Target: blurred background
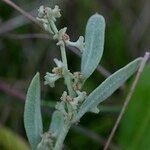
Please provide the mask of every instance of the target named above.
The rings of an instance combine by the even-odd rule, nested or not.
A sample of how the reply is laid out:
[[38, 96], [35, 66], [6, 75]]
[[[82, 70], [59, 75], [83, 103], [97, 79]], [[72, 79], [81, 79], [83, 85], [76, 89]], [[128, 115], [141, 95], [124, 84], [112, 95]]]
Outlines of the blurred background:
[[[42, 112], [45, 132], [47, 131], [50, 123], [51, 115], [54, 109], [54, 103], [60, 98], [64, 88], [62, 81], [57, 82], [55, 88], [51, 88], [43, 84], [45, 72], [50, 72], [54, 65], [53, 58], [60, 58], [60, 54], [59, 49], [51, 39], [52, 38], [34, 22], [25, 17], [19, 12], [8, 4], [9, 0], [1, 0], [0, 3], [0, 150], [26, 150], [30, 149], [27, 140], [23, 124], [23, 116], [25, 97], [26, 92], [30, 82], [35, 73], [39, 71], [41, 75], [42, 93]], [[100, 64], [99, 70], [92, 75], [85, 85], [84, 89], [89, 93], [94, 89], [106, 78], [112, 73], [137, 57], [144, 55], [145, 51], [149, 51], [150, 31], [150, 1], [148, 0], [88, 0], [13, 0], [13, 2], [36, 18], [38, 9], [40, 5], [52, 7], [58, 4], [62, 10], [62, 17], [57, 22], [57, 26], [60, 28], [67, 26], [68, 28], [67, 32], [73, 42], [77, 40], [80, 35], [84, 35], [87, 21], [90, 16], [97, 12], [103, 15], [106, 21], [105, 46], [103, 57]], [[118, 129], [109, 148], [111, 150], [150, 150], [150, 95], [150, 64], [147, 64], [134, 94]], [[133, 79], [132, 78], [100, 106], [101, 111], [98, 115], [92, 114], [88, 114], [84, 116], [79, 125], [73, 126], [66, 139], [64, 149], [79, 150], [96, 150], [103, 149], [109, 135], [118, 115]], [[69, 68], [72, 72], [80, 70], [80, 61], [79, 52], [73, 49], [67, 51]]]

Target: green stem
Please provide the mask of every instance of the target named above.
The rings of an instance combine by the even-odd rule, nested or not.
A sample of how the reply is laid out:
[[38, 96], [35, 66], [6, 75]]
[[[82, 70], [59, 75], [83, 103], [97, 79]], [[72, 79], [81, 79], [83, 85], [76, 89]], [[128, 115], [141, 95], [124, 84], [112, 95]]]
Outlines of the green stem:
[[60, 134], [59, 135], [55, 144], [54, 150], [61, 150], [62, 149], [65, 138], [71, 126], [72, 125], [66, 124], [62, 127], [64, 128], [62, 129]]
[[[60, 44], [61, 55], [63, 63], [65, 66], [65, 70], [64, 71], [65, 75], [64, 76], [65, 82], [67, 86], [68, 91], [70, 96], [74, 97], [75, 94], [73, 88], [72, 87], [72, 83], [71, 78], [68, 73], [68, 65], [67, 60], [65, 47], [65, 43], [63, 42], [61, 46]], [[51, 27], [54, 33], [57, 34], [58, 32], [58, 30], [54, 22], [53, 21], [49, 21], [49, 22], [51, 25]]]
[[[65, 44], [62, 40], [62, 44], [60, 46], [62, 61], [65, 67], [64, 72], [64, 77], [65, 83], [67, 87], [69, 94], [72, 97], [74, 97], [75, 94], [72, 86], [72, 81], [70, 75], [69, 76], [68, 65], [67, 60], [65, 46]], [[66, 136], [71, 126], [71, 124], [65, 123], [61, 131], [61, 132], [58, 137], [55, 144], [54, 149], [55, 150], [61, 150]], [[55, 35], [56, 34], [58, 33], [58, 30], [54, 22], [52, 21], [50, 21], [51, 27]]]
[[65, 66], [64, 74], [66, 74], [64, 76], [66, 85], [67, 85], [68, 90], [69, 94], [69, 95], [73, 97], [74, 96], [74, 92], [72, 86], [72, 82], [70, 77], [68, 73], [68, 65], [67, 61], [66, 52], [64, 44], [60, 46], [61, 54], [63, 63]]
[[50, 25], [51, 23], [51, 28], [52, 28], [54, 33], [57, 34], [58, 32], [58, 30], [54, 22], [53, 21], [49, 21]]

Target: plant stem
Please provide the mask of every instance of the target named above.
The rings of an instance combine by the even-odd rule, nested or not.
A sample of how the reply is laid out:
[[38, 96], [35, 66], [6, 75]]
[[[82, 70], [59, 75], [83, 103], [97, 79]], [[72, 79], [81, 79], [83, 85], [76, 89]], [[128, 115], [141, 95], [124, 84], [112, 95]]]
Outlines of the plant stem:
[[71, 126], [70, 124], [64, 124], [63, 129], [62, 128], [61, 132], [58, 137], [55, 145], [54, 150], [61, 150], [62, 149], [65, 138]]
[[[61, 45], [60, 46], [61, 53], [63, 64], [65, 65], [64, 76], [65, 82], [66, 84], [68, 89], [69, 95], [73, 97], [74, 96], [74, 92], [72, 86], [71, 79], [68, 73], [68, 66], [66, 54], [65, 45], [64, 43]], [[65, 138], [71, 126], [71, 124], [69, 123], [65, 123], [61, 131], [61, 132], [58, 137], [55, 144], [54, 150], [60, 150], [62, 149]]]
[[54, 22], [48, 19], [48, 20], [51, 25], [51, 27], [56, 35], [58, 32], [58, 30]]
[[28, 13], [18, 6], [13, 2], [10, 0], [1, 0], [4, 2], [8, 5], [12, 7], [18, 11], [24, 16], [30, 20], [34, 23], [39, 25], [40, 27], [40, 25], [37, 21], [32, 15]]
[[[71, 78], [68, 73], [68, 65], [67, 60], [65, 46], [65, 44], [62, 40], [62, 44], [60, 46], [61, 53], [62, 61], [65, 67], [64, 74], [65, 83], [66, 85], [70, 96], [73, 97], [74, 96], [74, 92], [72, 87]], [[53, 21], [49, 21], [49, 22], [51, 25], [52, 31], [53, 29], [54, 34], [57, 34], [58, 32], [58, 30], [54, 22]]]
[[65, 72], [64, 70], [65, 76], [64, 74], [65, 82], [66, 84], [68, 89], [69, 95], [73, 97], [74, 96], [74, 92], [72, 86], [71, 79], [68, 73], [68, 66], [67, 61], [66, 52], [64, 44], [60, 46], [62, 60], [64, 65], [65, 65]]
[[[63, 71], [65, 83], [67, 87], [69, 94], [72, 97], [74, 97], [75, 94], [73, 89], [72, 84], [71, 78], [69, 74], [67, 59], [65, 45], [64, 41], [60, 41], [63, 42], [60, 45], [61, 54], [62, 60], [63, 63], [65, 68], [64, 69]], [[71, 123], [65, 123], [58, 137], [57, 138], [54, 148], [54, 150], [60, 150], [62, 149], [65, 138], [71, 126]], [[54, 22], [52, 21], [50, 21], [51, 26], [54, 33], [55, 34], [57, 34], [59, 32]], [[60, 42], [59, 40], [58, 42]]]

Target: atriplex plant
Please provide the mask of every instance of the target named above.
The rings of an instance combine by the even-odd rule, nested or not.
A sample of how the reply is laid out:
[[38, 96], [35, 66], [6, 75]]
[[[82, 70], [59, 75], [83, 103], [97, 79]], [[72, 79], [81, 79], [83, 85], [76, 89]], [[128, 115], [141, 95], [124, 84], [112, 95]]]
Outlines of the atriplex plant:
[[[67, 91], [64, 91], [61, 97], [59, 103], [58, 101], [55, 107], [56, 109], [53, 113], [49, 129], [46, 133], [43, 133], [43, 127], [41, 113], [40, 90], [40, 80], [39, 73], [36, 74], [31, 83], [28, 90], [26, 99], [24, 115], [24, 122], [27, 135], [29, 141], [31, 145], [33, 150], [58, 150], [62, 149], [65, 138], [69, 130], [72, 125], [78, 123], [83, 115], [88, 112], [99, 113], [98, 105], [107, 98], [115, 91], [135, 72], [136, 72], [141, 62], [142, 58], [138, 58], [119, 70], [109, 77], [100, 85], [92, 92], [88, 96], [82, 88], [84, 84], [89, 77], [94, 71], [98, 65], [103, 53], [104, 45], [105, 19], [101, 15], [97, 14], [90, 17], [87, 24], [85, 34], [85, 41], [83, 36], [80, 36], [78, 40], [75, 42], [70, 41], [69, 35], [66, 34], [67, 27], [58, 30], [55, 23], [57, 18], [61, 17], [60, 10], [58, 6], [53, 9], [46, 7], [42, 6], [39, 8], [38, 19], [41, 23], [46, 31], [48, 31], [53, 37], [53, 39], [57, 41], [56, 45], [60, 47], [61, 54], [62, 60], [54, 59], [55, 64], [56, 62], [56, 67], [53, 68], [52, 73], [47, 72], [45, 76], [45, 84], [51, 86], [49, 87], [54, 87], [57, 80], [64, 77], [64, 82], [67, 87]], [[82, 54], [81, 65], [81, 71], [77, 72], [71, 73], [68, 67], [65, 46], [70, 47], [74, 47], [80, 50]]]

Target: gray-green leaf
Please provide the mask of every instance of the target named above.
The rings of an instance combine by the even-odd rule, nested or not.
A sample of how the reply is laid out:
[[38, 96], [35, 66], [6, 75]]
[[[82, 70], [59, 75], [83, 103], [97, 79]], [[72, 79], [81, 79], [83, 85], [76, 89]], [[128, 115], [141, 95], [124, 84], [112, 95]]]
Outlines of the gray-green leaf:
[[58, 112], [57, 110], [53, 113], [51, 122], [50, 127], [50, 131], [57, 137], [58, 136], [60, 132], [63, 127], [64, 123], [64, 118], [63, 114], [59, 111]]
[[41, 135], [43, 134], [43, 127], [41, 114], [41, 110], [40, 105], [41, 107], [40, 96], [40, 80], [39, 73], [37, 73], [32, 80], [27, 93], [25, 105], [24, 116], [24, 123], [27, 136], [29, 141], [31, 145], [33, 150], [36, 150], [37, 148], [37, 146], [41, 139]]
[[85, 39], [85, 49], [82, 55], [81, 66], [81, 71], [83, 75], [85, 80], [92, 74], [98, 65], [102, 56], [104, 47], [104, 40], [105, 26], [105, 22], [104, 17], [98, 14], [94, 14], [96, 15], [91, 16], [89, 20], [88, 21], [86, 28]]
[[131, 62], [127, 65], [119, 70], [109, 77], [89, 95], [85, 101], [81, 106], [77, 115], [75, 119], [76, 121], [80, 119], [85, 113], [89, 111], [93, 108], [97, 107], [99, 104], [107, 98], [114, 92], [137, 70], [141, 62], [142, 58], [137, 58], [137, 59]]

